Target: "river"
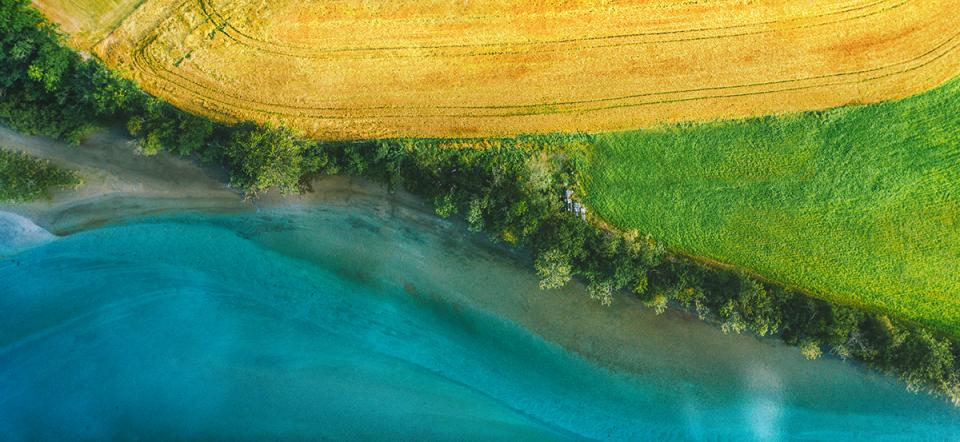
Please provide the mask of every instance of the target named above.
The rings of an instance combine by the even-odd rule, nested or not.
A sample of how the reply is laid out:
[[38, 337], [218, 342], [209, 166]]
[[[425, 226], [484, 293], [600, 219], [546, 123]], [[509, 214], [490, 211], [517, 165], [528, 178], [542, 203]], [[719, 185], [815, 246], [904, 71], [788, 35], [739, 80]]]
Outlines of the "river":
[[611, 308], [591, 303], [581, 285], [543, 292], [521, 254], [498, 248], [454, 222], [436, 218], [412, 197], [390, 194], [368, 183], [335, 178], [322, 183], [311, 198], [272, 198], [255, 204], [191, 204], [177, 210], [167, 197], [118, 195], [85, 198], [81, 209], [58, 206], [56, 216], [35, 206], [8, 209], [30, 216], [59, 237], [48, 233], [25, 218], [7, 213], [0, 221], [0, 237], [7, 254], [0, 262], [0, 440], [158, 439], [513, 440], [956, 440], [960, 434], [960, 412], [942, 399], [910, 393], [897, 380], [833, 358], [808, 363], [795, 350], [770, 339], [724, 335], [715, 327], [672, 311], [658, 317], [629, 296], [618, 297]]

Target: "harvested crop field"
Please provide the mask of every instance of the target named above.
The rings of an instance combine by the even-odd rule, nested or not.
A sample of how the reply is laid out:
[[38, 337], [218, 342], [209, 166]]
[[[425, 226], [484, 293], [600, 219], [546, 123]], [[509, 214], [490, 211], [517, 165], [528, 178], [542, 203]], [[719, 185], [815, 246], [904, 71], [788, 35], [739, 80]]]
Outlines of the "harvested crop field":
[[[932, 88], [960, 72], [958, 0], [670, 0], [557, 0], [547, 1], [377, 0], [146, 0], [109, 35], [95, 46], [95, 53], [149, 91], [184, 108], [225, 121], [247, 119], [280, 121], [317, 138], [336, 139], [411, 136], [484, 136], [563, 131], [604, 131], [648, 126], [666, 122], [708, 120], [815, 109], [903, 97]], [[103, 3], [111, 0], [45, 0], [48, 15], [62, 21], [53, 4]]]
[[598, 135], [587, 175], [588, 203], [600, 216], [618, 227], [649, 232], [675, 249], [697, 256], [706, 256], [803, 289], [828, 300], [886, 312], [960, 336], [960, 114], [960, 78], [930, 92], [900, 101], [814, 113]]
[[88, 49], [105, 37], [114, 29], [145, 0], [32, 0], [33, 5], [53, 21], [59, 24], [62, 30], [70, 35], [72, 45], [81, 49]]

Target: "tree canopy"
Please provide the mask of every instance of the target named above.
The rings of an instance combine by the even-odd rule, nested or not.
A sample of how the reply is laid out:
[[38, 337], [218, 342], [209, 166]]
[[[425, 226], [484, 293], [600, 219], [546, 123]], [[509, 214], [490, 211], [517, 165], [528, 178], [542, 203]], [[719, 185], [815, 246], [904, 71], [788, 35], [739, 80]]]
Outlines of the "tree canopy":
[[223, 153], [227, 163], [233, 171], [231, 181], [233, 186], [247, 193], [252, 194], [274, 187], [285, 193], [297, 192], [303, 171], [301, 167], [303, 153], [307, 144], [285, 127], [261, 126], [248, 122], [236, 126], [232, 136], [226, 145]]
[[76, 187], [82, 183], [81, 179], [74, 172], [62, 169], [53, 165], [48, 161], [35, 158], [20, 152], [0, 149], [0, 202], [22, 202], [48, 196], [51, 189], [55, 187]]

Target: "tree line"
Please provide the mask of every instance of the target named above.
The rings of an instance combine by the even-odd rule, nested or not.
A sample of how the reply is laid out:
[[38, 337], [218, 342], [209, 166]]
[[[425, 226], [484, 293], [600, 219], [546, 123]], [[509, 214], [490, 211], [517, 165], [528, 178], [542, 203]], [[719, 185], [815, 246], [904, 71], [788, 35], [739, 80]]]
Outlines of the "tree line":
[[766, 284], [739, 272], [713, 268], [667, 251], [662, 244], [636, 231], [615, 232], [580, 218], [565, 207], [565, 191], [578, 189], [578, 173], [589, 136], [556, 136], [501, 140], [491, 147], [489, 141], [477, 141], [485, 146], [449, 148], [443, 140], [409, 140], [356, 143], [314, 143], [322, 152], [326, 173], [345, 173], [375, 178], [395, 188], [402, 188], [433, 200], [438, 216], [462, 216], [470, 230], [486, 233], [493, 240], [534, 251], [533, 264], [544, 290], [561, 287], [575, 277], [584, 282], [588, 296], [603, 304], [611, 304], [617, 296], [637, 296], [659, 314], [671, 307], [687, 311], [703, 320], [716, 322], [725, 333], [755, 333], [761, 336], [777, 336], [798, 348], [807, 359], [816, 359], [826, 353], [845, 359], [854, 359], [878, 369], [898, 375], [911, 390], [927, 390], [942, 394], [960, 406], [960, 348], [955, 339], [937, 334], [931, 329], [876, 313], [824, 301], [776, 285]]
[[274, 187], [286, 192], [297, 192], [318, 175], [347, 174], [377, 179], [394, 189], [404, 189], [432, 200], [438, 216], [461, 216], [471, 231], [483, 232], [493, 240], [533, 251], [532, 264], [545, 291], [563, 286], [575, 277], [585, 283], [589, 297], [609, 306], [617, 296], [638, 296], [659, 314], [670, 307], [686, 310], [702, 319], [717, 322], [724, 332], [778, 336], [813, 360], [825, 353], [856, 360], [899, 376], [912, 389], [942, 393], [960, 406], [960, 347], [954, 337], [940, 336], [931, 329], [877, 313], [826, 302], [731, 271], [712, 268], [671, 253], [652, 238], [635, 231], [614, 232], [571, 212], [565, 199], [568, 191], [579, 192], [580, 175], [591, 140], [585, 135], [526, 137], [498, 140], [398, 140], [355, 142], [317, 142], [305, 140], [287, 128], [248, 123], [226, 126], [181, 111], [138, 90], [135, 85], [114, 75], [94, 59], [84, 59], [62, 45], [60, 35], [24, 0], [12, 0], [0, 6], [0, 121], [20, 130], [76, 141], [97, 125], [124, 122], [145, 155], [166, 151], [224, 165], [231, 171], [231, 185], [250, 195]]

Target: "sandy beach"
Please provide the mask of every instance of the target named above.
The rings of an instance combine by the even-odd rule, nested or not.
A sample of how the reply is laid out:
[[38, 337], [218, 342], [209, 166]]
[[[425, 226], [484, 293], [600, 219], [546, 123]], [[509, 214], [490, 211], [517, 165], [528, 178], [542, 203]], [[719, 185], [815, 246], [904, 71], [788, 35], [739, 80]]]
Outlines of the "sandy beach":
[[119, 218], [156, 213], [172, 210], [203, 211], [235, 211], [250, 210], [253, 206], [227, 186], [226, 173], [213, 168], [204, 168], [192, 161], [164, 153], [149, 157], [138, 155], [134, 142], [119, 129], [106, 129], [93, 133], [82, 143], [76, 146], [45, 137], [24, 135], [5, 127], [0, 127], [0, 148], [25, 152], [33, 156], [45, 159], [58, 166], [76, 171], [85, 183], [77, 189], [56, 189], [51, 194], [51, 198], [23, 204], [0, 203], [0, 210], [17, 214], [33, 220], [36, 224], [56, 234], [67, 234]]

